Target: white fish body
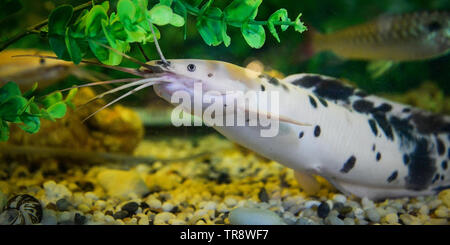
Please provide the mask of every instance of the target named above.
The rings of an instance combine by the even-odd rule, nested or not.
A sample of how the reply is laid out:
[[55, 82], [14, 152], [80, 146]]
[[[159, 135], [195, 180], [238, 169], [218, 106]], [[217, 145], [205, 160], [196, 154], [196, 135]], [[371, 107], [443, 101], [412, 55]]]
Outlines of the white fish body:
[[280, 100], [280, 122], [279, 133], [274, 137], [261, 137], [261, 126], [213, 126], [216, 130], [231, 140], [299, 172], [307, 179], [312, 174], [323, 176], [343, 192], [373, 199], [406, 196], [428, 195], [449, 187], [450, 172], [447, 165], [450, 160], [450, 119], [444, 116], [432, 115], [407, 106], [382, 99], [344, 85], [332, 78], [318, 75], [306, 74], [292, 75], [280, 81], [267, 75], [253, 72], [231, 64], [215, 61], [193, 60], [171, 60], [170, 66], [161, 67], [172, 74], [171, 81], [154, 86], [156, 93], [170, 102], [170, 97], [174, 92], [182, 90], [190, 91], [194, 82], [201, 82], [203, 91], [217, 90], [222, 93], [230, 90], [278, 92]]

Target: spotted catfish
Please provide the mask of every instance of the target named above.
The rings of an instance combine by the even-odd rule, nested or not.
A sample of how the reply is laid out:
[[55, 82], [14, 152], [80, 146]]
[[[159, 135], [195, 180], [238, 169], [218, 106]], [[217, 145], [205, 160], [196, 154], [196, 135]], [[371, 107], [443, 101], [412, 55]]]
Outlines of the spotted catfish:
[[[276, 135], [269, 137], [262, 136], [261, 131], [265, 130], [266, 122], [253, 125], [249, 122], [242, 126], [212, 125], [216, 130], [231, 140], [284, 165], [295, 170], [298, 182], [306, 192], [312, 193], [317, 192], [319, 186], [313, 175], [321, 175], [343, 192], [373, 199], [408, 196], [431, 195], [450, 187], [450, 171], [447, 166], [450, 161], [450, 117], [434, 114], [367, 94], [362, 91], [345, 85], [334, 78], [311, 74], [302, 74], [292, 75], [280, 80], [266, 74], [221, 61], [189, 59], [177, 60], [165, 60], [157, 45], [162, 60], [144, 63], [121, 53], [126, 58], [143, 66], [139, 70], [115, 67], [108, 67], [138, 76], [139, 78], [91, 83], [81, 86], [86, 86], [124, 82], [125, 84], [97, 96], [92, 100], [132, 87], [136, 87], [101, 108], [93, 114], [140, 90], [153, 86], [156, 94], [172, 104], [179, 106], [179, 100], [173, 100], [179, 91], [188, 95], [191, 103], [185, 108], [191, 112], [203, 114], [210, 109], [211, 101], [222, 101], [223, 116], [236, 118], [235, 114], [244, 108], [248, 115], [256, 113], [258, 122], [263, 119], [279, 122], [279, 129]], [[229, 105], [227, 100], [223, 100], [223, 96], [235, 91], [274, 94], [278, 94], [279, 112], [272, 114], [263, 110], [255, 111], [239, 103], [233, 105], [232, 113], [225, 109]], [[208, 94], [210, 100], [196, 98], [196, 88], [203, 94]]]
[[[158, 95], [170, 102], [172, 95], [178, 91], [187, 91], [193, 96], [194, 83], [201, 83], [203, 92], [214, 90], [224, 94], [231, 90], [270, 92], [277, 91], [280, 95], [280, 109], [279, 113], [280, 127], [279, 133], [274, 137], [260, 137], [260, 126], [213, 126], [216, 130], [233, 141], [295, 170], [300, 184], [309, 192], [314, 192], [318, 186], [312, 175], [323, 176], [343, 192], [373, 199], [392, 197], [428, 195], [450, 187], [450, 172], [447, 165], [450, 160], [450, 117], [432, 114], [368, 94], [348, 86], [333, 78], [319, 75], [305, 74], [292, 75], [281, 80], [225, 62], [205, 60], [170, 60], [147, 63], [152, 66], [159, 66], [166, 75], [165, 82], [156, 84], [154, 88]], [[205, 104], [201, 101], [201, 107], [205, 108]]]

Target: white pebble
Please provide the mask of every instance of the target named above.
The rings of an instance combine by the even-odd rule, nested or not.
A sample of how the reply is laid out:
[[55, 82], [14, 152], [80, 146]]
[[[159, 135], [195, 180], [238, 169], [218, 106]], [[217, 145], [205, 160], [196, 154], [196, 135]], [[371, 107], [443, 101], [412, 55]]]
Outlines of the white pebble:
[[152, 199], [148, 201], [147, 202], [147, 203], [151, 208], [156, 209], [161, 208], [162, 205], [160, 200], [156, 199]]
[[368, 225], [369, 223], [369, 222], [363, 219], [358, 219], [356, 223], [356, 224], [361, 225]]
[[169, 219], [169, 224], [174, 225], [186, 225], [186, 221], [178, 219], [171, 219], [170, 221]]
[[148, 225], [150, 224], [148, 216], [141, 214], [137, 216], [141, 218], [139, 219], [138, 223], [140, 225]]
[[106, 215], [105, 218], [105, 222], [108, 224], [110, 224], [115, 222], [115, 220], [112, 216], [108, 215]]
[[44, 209], [43, 212], [43, 217], [41, 223], [41, 224], [46, 225], [56, 225], [57, 223], [56, 213], [52, 210]]
[[270, 210], [266, 210], [254, 208], [236, 208], [231, 211], [229, 218], [231, 224], [238, 225], [280, 225], [285, 224], [279, 216]]
[[71, 213], [67, 211], [65, 211], [58, 214], [59, 218], [58, 216], [58, 222], [64, 222], [73, 220], [74, 214]]
[[370, 200], [366, 197], [365, 196], [362, 200], [362, 205], [364, 209], [376, 208], [375, 207], [375, 206], [374, 202]]
[[98, 211], [95, 211], [93, 216], [93, 220], [96, 222], [103, 222], [105, 217], [105, 216], [102, 212]]
[[301, 217], [311, 217], [315, 215], [316, 213], [314, 210], [310, 209], [305, 209], [305, 210], [301, 212]]
[[222, 213], [230, 211], [229, 210], [229, 209], [226, 204], [222, 203], [221, 203], [217, 206], [217, 210]]
[[398, 215], [395, 213], [390, 213], [388, 214], [384, 217], [385, 221], [389, 224], [397, 224], [399, 220]]
[[237, 202], [234, 198], [228, 197], [224, 200], [224, 203], [229, 207], [234, 207], [237, 203]]
[[306, 202], [305, 203], [305, 207], [308, 209], [312, 208], [314, 206], [318, 206], [322, 203], [318, 201], [308, 201]]
[[106, 208], [106, 202], [102, 200], [97, 200], [99, 201], [96, 201], [94, 205], [98, 210], [102, 210]]
[[375, 208], [371, 208], [366, 211], [366, 214], [370, 221], [379, 223], [381, 217], [380, 216], [380, 215]]
[[339, 194], [335, 194], [333, 197], [333, 200], [336, 202], [345, 203], [347, 199], [344, 195]]
[[174, 205], [173, 204], [169, 202], [165, 202], [162, 206], [163, 211], [168, 212], [170, 212], [174, 207]]
[[449, 216], [449, 212], [447, 207], [443, 205], [439, 206], [435, 211], [436, 212], [434, 212], [437, 217], [442, 218], [448, 218]]
[[68, 188], [63, 185], [59, 184], [57, 184], [53, 181], [48, 181], [43, 184], [43, 186], [45, 191], [45, 195], [47, 202], [51, 202], [56, 203], [59, 199], [72, 197], [71, 196], [72, 194]]
[[354, 219], [350, 218], [346, 218], [343, 220], [345, 225], [355, 225], [355, 223]]
[[325, 218], [325, 224], [334, 225], [342, 225], [346, 224], [342, 220], [335, 216], [327, 216], [329, 217]]
[[436, 209], [440, 204], [441, 206], [442, 202], [440, 199], [436, 199], [434, 200], [429, 202], [428, 205], [430, 209]]
[[427, 215], [429, 214], [429, 210], [428, 206], [424, 205], [422, 205], [419, 210], [419, 213], [423, 215]]
[[218, 205], [214, 202], [210, 201], [206, 203], [203, 208], [207, 210], [214, 210], [216, 209], [216, 205]]
[[155, 215], [154, 220], [154, 224], [166, 224], [170, 219], [174, 219], [176, 216], [174, 214], [167, 212], [163, 212]]
[[95, 201], [99, 200], [98, 196], [94, 193], [92, 192], [89, 192], [85, 193], [85, 198], [91, 199], [91, 200]]

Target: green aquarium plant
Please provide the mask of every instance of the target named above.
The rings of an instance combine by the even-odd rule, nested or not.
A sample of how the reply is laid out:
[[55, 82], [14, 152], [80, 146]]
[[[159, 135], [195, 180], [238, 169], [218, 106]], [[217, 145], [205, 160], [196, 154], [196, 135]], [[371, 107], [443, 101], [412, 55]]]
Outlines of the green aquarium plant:
[[84, 4], [74, 8], [70, 5], [62, 5], [54, 9], [51, 13], [48, 20], [37, 25], [28, 30], [27, 34], [38, 33], [48, 37], [51, 48], [60, 59], [72, 61], [76, 64], [80, 63], [83, 58], [89, 54], [93, 54], [100, 62], [110, 65], [117, 65], [121, 63], [123, 57], [105, 46], [109, 46], [118, 51], [125, 53], [129, 52], [131, 43], [143, 44], [154, 41], [150, 26], [152, 24], [157, 39], [162, 35], [157, 27], [169, 25], [179, 28], [184, 27], [185, 39], [188, 15], [195, 18], [197, 30], [205, 43], [211, 46], [217, 46], [223, 43], [227, 48], [231, 42], [231, 38], [227, 33], [227, 27], [240, 28], [243, 37], [251, 48], [261, 48], [266, 41], [266, 32], [264, 25], [279, 43], [280, 39], [278, 35], [277, 25], [283, 32], [292, 26], [296, 32], [304, 32], [307, 27], [300, 21], [301, 13], [292, 21], [288, 16], [287, 10], [282, 8], [276, 11], [265, 21], [256, 20], [258, 9], [263, 0], [233, 0], [223, 9], [214, 6], [214, 0], [161, 0], [151, 7], [148, 0], [118, 0], [114, 11], [111, 7], [109, 1], [98, 1], [99, 3]]
[[12, 82], [9, 82], [0, 87], [0, 141], [7, 141], [9, 137], [10, 123], [18, 124], [18, 126], [27, 133], [35, 133], [39, 131], [41, 118], [54, 121], [65, 116], [68, 106], [75, 107], [71, 102], [77, 91], [76, 88], [70, 90], [68, 94], [64, 98], [61, 92], [55, 92], [41, 98], [36, 99], [33, 94], [37, 87], [36, 83], [33, 88], [23, 94], [16, 83]]
[[[116, 9], [112, 8], [109, 1], [91, 1], [75, 7], [68, 5], [62, 5], [54, 9], [50, 14], [48, 19], [30, 27], [4, 43], [0, 48], [0, 52], [13, 43], [30, 34], [38, 34], [42, 37], [48, 37], [50, 48], [54, 51], [58, 58], [79, 64], [85, 56], [94, 55], [101, 63], [109, 65], [120, 65], [123, 56], [119, 53], [127, 53], [133, 44], [139, 45], [154, 41], [154, 34], [158, 40], [161, 36], [158, 27], [170, 25], [176, 28], [184, 28], [184, 38], [186, 39], [187, 27], [186, 23], [189, 16], [194, 18], [198, 32], [206, 44], [212, 46], [217, 46], [223, 43], [227, 47], [231, 44], [231, 38], [227, 33], [227, 27], [239, 28], [243, 37], [249, 46], [253, 48], [261, 48], [266, 40], [266, 27], [276, 40], [280, 42], [277, 27], [282, 31], [286, 31], [290, 27], [301, 34], [307, 27], [300, 21], [301, 13], [292, 21], [288, 16], [287, 10], [282, 8], [276, 11], [266, 20], [256, 20], [262, 0], [232, 0], [222, 9], [214, 5], [214, 0], [162, 0], [149, 7], [149, 0], [119, 0], [112, 2]], [[51, 120], [63, 117], [66, 113], [67, 105], [73, 106], [70, 101], [76, 93], [75, 89], [70, 91], [64, 100], [61, 92], [56, 92], [37, 101], [32, 96], [34, 89], [23, 94], [15, 83], [11, 82], [0, 88], [0, 141], [6, 141], [9, 136], [9, 123], [15, 123], [27, 133], [35, 133], [40, 129], [40, 118]]]

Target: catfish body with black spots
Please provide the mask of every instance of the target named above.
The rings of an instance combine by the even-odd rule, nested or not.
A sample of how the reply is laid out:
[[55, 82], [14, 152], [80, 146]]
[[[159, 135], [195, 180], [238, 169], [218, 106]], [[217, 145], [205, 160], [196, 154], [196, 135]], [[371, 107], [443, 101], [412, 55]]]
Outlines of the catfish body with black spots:
[[[426, 195], [433, 194], [450, 186], [450, 173], [447, 166], [450, 161], [450, 117], [432, 114], [404, 105], [373, 96], [343, 84], [336, 79], [319, 75], [307, 74], [293, 75], [281, 80], [225, 62], [204, 60], [170, 60], [169, 63], [153, 62], [147, 64], [160, 67], [167, 75], [167, 82], [154, 85], [155, 92], [170, 103], [172, 95], [178, 91], [185, 91], [194, 96], [194, 83], [199, 83], [203, 92], [214, 91], [224, 94], [230, 91], [256, 91], [269, 93], [275, 91], [279, 93], [279, 116], [280, 124], [279, 133], [273, 137], [261, 137], [262, 126], [213, 126], [216, 130], [231, 140], [284, 165], [295, 170], [300, 179], [300, 183], [306, 190], [317, 187], [311, 175], [321, 175], [343, 192], [374, 199], [393, 197]], [[205, 110], [207, 105], [200, 100], [200, 106]]]

